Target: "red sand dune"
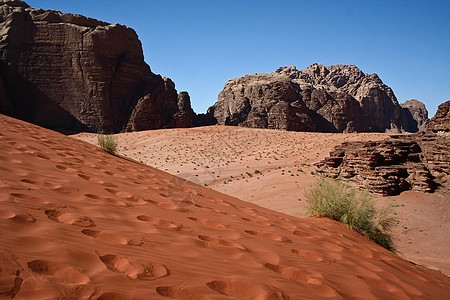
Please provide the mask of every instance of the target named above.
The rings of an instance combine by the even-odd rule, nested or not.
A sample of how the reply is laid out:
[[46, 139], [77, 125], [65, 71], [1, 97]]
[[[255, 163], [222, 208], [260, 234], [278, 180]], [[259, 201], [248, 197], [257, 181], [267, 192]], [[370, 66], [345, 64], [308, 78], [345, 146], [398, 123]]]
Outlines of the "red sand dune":
[[331, 298], [360, 299], [445, 299], [449, 297], [450, 279], [441, 273], [413, 265], [362, 237], [341, 224], [325, 219], [300, 219], [263, 208], [200, 186], [131, 160], [110, 155], [94, 146], [36, 126], [0, 115], [0, 228], [1, 232], [0, 259], [0, 296], [4, 298], [25, 299], [85, 298], [98, 299], [149, 299], [161, 297], [176, 299], [306, 299]]

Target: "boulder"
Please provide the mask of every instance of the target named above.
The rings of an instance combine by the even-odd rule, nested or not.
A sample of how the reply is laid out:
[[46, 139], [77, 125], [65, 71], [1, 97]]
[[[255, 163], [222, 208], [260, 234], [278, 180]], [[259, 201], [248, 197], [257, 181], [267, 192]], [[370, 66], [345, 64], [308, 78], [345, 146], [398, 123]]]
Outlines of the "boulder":
[[150, 67], [145, 63], [141, 44], [134, 30], [119, 24], [111, 24], [82, 16], [55, 11], [30, 8], [24, 1], [8, 0], [0, 2], [0, 72], [10, 104], [10, 114], [16, 117], [45, 127], [100, 132], [117, 132], [127, 130], [143, 130], [174, 126], [176, 122], [173, 116], [179, 112], [177, 100], [178, 95], [173, 82], [151, 72]]
[[272, 73], [248, 75], [228, 81], [218, 96], [218, 100], [207, 112], [217, 119], [218, 124], [300, 131], [345, 132], [366, 131], [383, 132], [387, 130], [404, 131], [417, 131], [418, 128], [411, 125], [415, 122], [411, 114], [400, 106], [392, 90], [382, 82], [376, 74], [365, 74], [354, 65], [339, 65], [326, 67], [320, 64], [314, 64], [304, 70], [298, 71], [294, 66], [288, 67], [282, 67]]

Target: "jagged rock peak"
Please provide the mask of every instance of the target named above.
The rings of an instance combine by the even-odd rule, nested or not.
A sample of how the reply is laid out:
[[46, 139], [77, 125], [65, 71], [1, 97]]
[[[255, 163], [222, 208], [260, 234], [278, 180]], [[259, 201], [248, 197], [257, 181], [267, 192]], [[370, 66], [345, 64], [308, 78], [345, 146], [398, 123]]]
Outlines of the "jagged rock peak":
[[27, 8], [31, 7], [24, 1], [18, 0], [0, 0], [0, 5], [7, 5], [11, 7], [20, 7]]
[[247, 75], [242, 77], [229, 80], [219, 95], [217, 103], [209, 109], [209, 113], [215, 117], [220, 124], [302, 131], [342, 132], [347, 131], [374, 131], [378, 132], [391, 131], [417, 131], [419, 128], [411, 128], [412, 116], [403, 110], [399, 104], [392, 90], [375, 74], [366, 74], [354, 65], [345, 65], [325, 66], [316, 63], [303, 70], [297, 70], [296, 66], [282, 67], [271, 73]]
[[0, 8], [0, 76], [4, 84], [4, 89], [0, 87], [0, 113], [7, 113], [13, 116], [45, 127], [100, 132], [115, 132], [127, 130], [144, 130], [176, 126], [175, 116], [178, 112], [178, 94], [172, 80], [154, 74], [144, 60], [142, 46], [135, 31], [123, 25], [108, 23], [79, 15], [50, 10], [30, 8], [27, 4], [21, 1], [2, 1]]

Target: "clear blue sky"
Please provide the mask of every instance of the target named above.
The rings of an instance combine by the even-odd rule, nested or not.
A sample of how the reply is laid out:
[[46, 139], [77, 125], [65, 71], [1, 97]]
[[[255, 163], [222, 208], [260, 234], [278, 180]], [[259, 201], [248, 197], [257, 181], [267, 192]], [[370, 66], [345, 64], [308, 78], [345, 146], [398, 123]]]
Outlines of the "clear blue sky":
[[435, 113], [438, 105], [450, 99], [450, 0], [373, 1], [369, 0], [350, 1], [272, 0], [107, 0], [80, 0], [72, 1], [50, 0], [25, 0], [29, 5], [37, 8], [54, 9], [64, 12], [76, 13], [113, 23], [120, 23], [135, 29], [143, 45], [145, 58], [154, 73], [171, 78], [175, 83], [178, 91], [187, 90], [190, 94], [193, 107], [196, 112], [204, 112], [217, 101], [217, 96], [228, 80], [248, 74], [272, 72], [281, 66], [295, 65], [299, 69], [303, 69], [316, 62], [326, 65], [343, 64], [354, 64], [366, 73], [377, 73], [386, 85], [392, 88], [399, 102], [415, 98], [425, 103], [431, 118]]

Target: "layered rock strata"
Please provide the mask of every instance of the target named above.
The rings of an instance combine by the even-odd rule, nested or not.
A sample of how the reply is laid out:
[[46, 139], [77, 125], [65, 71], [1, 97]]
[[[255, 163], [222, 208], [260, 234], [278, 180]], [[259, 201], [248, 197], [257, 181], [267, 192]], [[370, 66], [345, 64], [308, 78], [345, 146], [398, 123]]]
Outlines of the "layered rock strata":
[[395, 195], [407, 190], [414, 190], [424, 192], [433, 192], [439, 184], [447, 185], [450, 172], [450, 140], [448, 136], [443, 137], [432, 133], [423, 133], [414, 135], [394, 135], [382, 141], [372, 142], [347, 142], [335, 147], [329, 156], [315, 165], [317, 173], [330, 177], [340, 177], [355, 182], [360, 188], [367, 188], [373, 192], [387, 196]]

